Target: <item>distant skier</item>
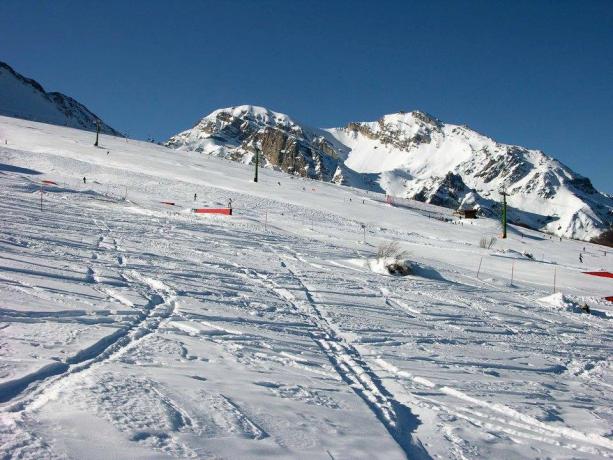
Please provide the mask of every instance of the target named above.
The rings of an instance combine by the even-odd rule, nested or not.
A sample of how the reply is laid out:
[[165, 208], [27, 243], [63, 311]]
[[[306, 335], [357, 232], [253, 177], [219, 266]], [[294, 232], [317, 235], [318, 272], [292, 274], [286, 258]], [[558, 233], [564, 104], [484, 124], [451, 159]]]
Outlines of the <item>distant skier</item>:
[[580, 263], [583, 263], [583, 258], [581, 252], [579, 255], [579, 259]]
[[232, 201], [231, 197], [228, 201], [228, 208], [231, 209], [232, 209]]
[[198, 194], [194, 193], [194, 201], [198, 200], [197, 199], [197, 195]]
[[86, 184], [86, 177], [83, 177], [83, 183]]

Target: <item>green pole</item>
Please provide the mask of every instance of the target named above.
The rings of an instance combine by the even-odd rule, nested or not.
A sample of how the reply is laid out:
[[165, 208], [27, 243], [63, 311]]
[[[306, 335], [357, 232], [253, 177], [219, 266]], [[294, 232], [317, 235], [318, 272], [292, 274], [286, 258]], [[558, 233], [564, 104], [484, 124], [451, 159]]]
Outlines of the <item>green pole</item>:
[[258, 174], [259, 156], [259, 151], [256, 147], [255, 167], [255, 173], [254, 182], [258, 182]]
[[507, 205], [506, 198], [507, 194], [506, 192], [502, 192], [503, 199], [502, 220], [503, 233], [502, 238], [505, 239], [507, 238]]
[[94, 145], [94, 146], [98, 146], [99, 142], [99, 138], [100, 124], [99, 120], [96, 120], [96, 139]]

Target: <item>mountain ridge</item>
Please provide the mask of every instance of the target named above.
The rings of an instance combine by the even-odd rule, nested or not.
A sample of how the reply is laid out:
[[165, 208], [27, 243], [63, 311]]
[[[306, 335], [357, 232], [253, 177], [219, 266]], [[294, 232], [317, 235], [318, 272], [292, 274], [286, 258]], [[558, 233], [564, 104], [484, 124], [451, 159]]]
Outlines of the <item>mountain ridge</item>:
[[63, 126], [94, 131], [96, 120], [100, 120], [100, 131], [105, 134], [123, 136], [123, 134], [103, 122], [99, 117], [78, 101], [71, 97], [59, 92], [47, 92], [40, 83], [33, 79], [23, 76], [6, 63], [0, 61], [0, 115], [20, 118]]
[[609, 230], [613, 216], [613, 197], [597, 191], [588, 178], [573, 171], [561, 162], [539, 150], [501, 143], [466, 126], [446, 123], [424, 111], [397, 112], [369, 122], [350, 122], [345, 127], [324, 129], [308, 127], [287, 115], [257, 106], [245, 105], [216, 110], [203, 118], [191, 128], [171, 137], [164, 145], [180, 150], [192, 150], [247, 163], [253, 162], [256, 149], [261, 153], [265, 166], [277, 168], [289, 173], [371, 190], [384, 191], [388, 194], [453, 208], [476, 207], [486, 215], [494, 216], [500, 213], [500, 190], [509, 192], [509, 218], [516, 223], [566, 237], [587, 240], [597, 237]]

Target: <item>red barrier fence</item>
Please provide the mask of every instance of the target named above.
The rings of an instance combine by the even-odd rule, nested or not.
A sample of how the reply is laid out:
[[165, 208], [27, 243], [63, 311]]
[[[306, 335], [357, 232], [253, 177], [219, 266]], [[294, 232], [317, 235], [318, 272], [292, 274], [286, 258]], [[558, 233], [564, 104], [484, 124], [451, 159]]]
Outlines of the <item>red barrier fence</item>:
[[[609, 278], [613, 278], [613, 273], [608, 272], [604, 271], [600, 271], [598, 272], [582, 272], [585, 274], [602, 277]], [[609, 296], [604, 298], [606, 300], [610, 302], [613, 302], [613, 296]]]
[[204, 213], [215, 214], [232, 215], [232, 208], [196, 208], [191, 210], [195, 213]]
[[44, 184], [53, 185], [59, 185], [55, 182], [50, 180], [42, 180], [43, 185]]
[[160, 203], [173, 206], [175, 205], [175, 202], [165, 201], [161, 201]]
[[608, 272], [604, 271], [600, 271], [598, 272], [584, 272], [582, 273], [587, 274], [595, 276], [605, 277], [609, 278], [613, 278], [613, 273]]

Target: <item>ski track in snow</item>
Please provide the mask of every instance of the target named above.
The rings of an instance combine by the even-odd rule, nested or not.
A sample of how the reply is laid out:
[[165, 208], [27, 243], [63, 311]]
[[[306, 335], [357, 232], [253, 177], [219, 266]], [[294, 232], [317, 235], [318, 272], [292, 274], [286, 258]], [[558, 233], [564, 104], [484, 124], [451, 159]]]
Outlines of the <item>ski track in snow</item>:
[[[487, 259], [480, 278], [461, 267], [466, 246], [444, 227], [423, 235], [419, 229], [421, 216], [410, 214], [418, 230], [390, 224], [379, 228], [379, 242], [404, 237], [418, 262], [431, 267], [426, 276], [401, 278], [379, 275], [354, 262], [373, 255], [377, 242], [364, 243], [359, 218], [343, 212], [347, 201], [335, 208], [331, 193], [320, 208], [270, 195], [231, 194], [244, 206], [233, 219], [211, 217], [206, 220], [164, 209], [158, 201], [174, 195], [191, 195], [193, 185], [143, 171], [126, 171], [70, 154], [0, 151], [0, 160], [68, 174], [59, 190], [45, 192], [46, 211], [40, 213], [38, 188], [30, 177], [0, 171], [0, 210], [7, 219], [0, 232], [0, 372], [1, 415], [0, 458], [50, 458], [100, 454], [98, 440], [79, 426], [81, 418], [114, 440], [110, 451], [124, 457], [152, 456], [234, 458], [442, 458], [611, 457], [611, 334], [608, 314], [590, 315], [547, 309], [538, 302], [549, 288], [518, 280], [516, 287], [501, 282], [496, 257]], [[199, 184], [198, 195], [212, 202], [223, 202], [228, 193], [214, 176], [213, 185]], [[103, 183], [119, 177], [129, 177], [131, 203]], [[284, 188], [302, 189], [302, 181], [279, 176]], [[240, 167], [215, 160], [218, 167], [240, 172]], [[83, 186], [79, 181], [83, 175], [100, 177]], [[164, 153], [162, 164], [182, 165]], [[260, 210], [268, 209], [266, 230]], [[141, 151], [158, 148], [144, 144]]]
[[[330, 360], [339, 375], [364, 401], [372, 410], [406, 452], [410, 458], [416, 458], [427, 457], [425, 450], [411, 438], [411, 431], [419, 423], [409, 409], [393, 399], [381, 384], [379, 379], [363, 360], [357, 350], [339, 336], [319, 309], [311, 291], [300, 277], [289, 266], [289, 262], [281, 262], [282, 266], [286, 269], [290, 276], [291, 287], [281, 287], [271, 284], [271, 288], [282, 298], [288, 301], [299, 311], [306, 310], [316, 329], [311, 332], [312, 337], [318, 344]], [[298, 300], [292, 292], [300, 292], [304, 296], [304, 300]], [[293, 253], [295, 259], [305, 263], [298, 255]], [[285, 247], [289, 252], [291, 248]]]

